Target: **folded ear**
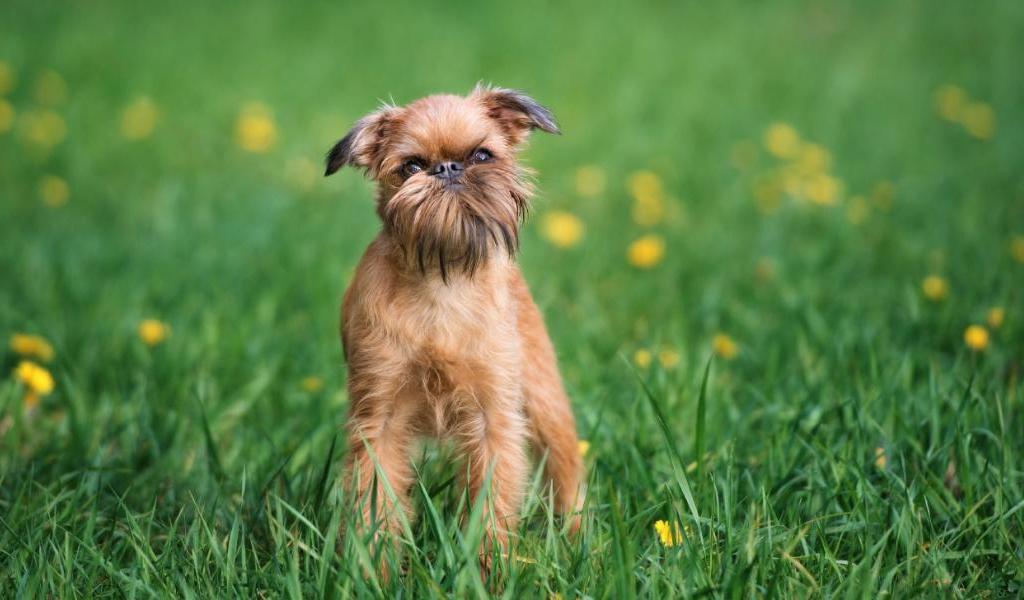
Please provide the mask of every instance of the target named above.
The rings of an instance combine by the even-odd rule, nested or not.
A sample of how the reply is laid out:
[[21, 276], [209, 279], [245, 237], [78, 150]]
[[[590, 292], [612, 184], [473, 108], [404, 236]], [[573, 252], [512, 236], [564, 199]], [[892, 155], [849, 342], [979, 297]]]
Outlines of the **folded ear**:
[[329, 176], [347, 165], [369, 168], [374, 164], [387, 134], [389, 123], [394, 117], [398, 109], [391, 107], [385, 107], [357, 121], [351, 130], [331, 148], [326, 157], [326, 165], [325, 176]]
[[535, 128], [549, 133], [560, 134], [560, 130], [551, 112], [522, 91], [478, 85], [472, 94], [478, 97], [486, 109], [489, 116], [499, 122], [506, 135], [513, 144], [518, 144]]

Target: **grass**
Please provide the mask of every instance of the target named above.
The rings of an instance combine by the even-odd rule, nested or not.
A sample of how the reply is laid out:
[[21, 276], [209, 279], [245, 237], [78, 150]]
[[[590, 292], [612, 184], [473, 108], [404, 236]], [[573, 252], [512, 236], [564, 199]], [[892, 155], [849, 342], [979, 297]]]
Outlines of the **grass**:
[[[1024, 352], [1024, 265], [1011, 255], [1011, 240], [1024, 234], [1024, 79], [1019, 72], [1024, 11], [1017, 3], [838, 2], [593, 4], [584, 2], [368, 7], [312, 4], [71, 5], [17, 0], [0, 7], [0, 56], [17, 80], [3, 96], [16, 115], [0, 138], [0, 335], [34, 332], [54, 345], [54, 391], [27, 412], [12, 350], [0, 355], [0, 588], [7, 597], [292, 596], [721, 597], [1017, 597], [1024, 585], [1021, 359]], [[538, 170], [540, 193], [524, 235], [522, 267], [547, 318], [584, 439], [588, 440], [589, 512], [581, 536], [568, 539], [535, 480], [519, 541], [492, 581], [482, 581], [474, 559], [479, 526], [459, 526], [465, 507], [444, 450], [428, 447], [418, 462], [417, 519], [384, 558], [405, 573], [388, 581], [363, 575], [374, 559], [361, 540], [336, 538], [352, 507], [335, 490], [346, 404], [336, 309], [352, 269], [377, 227], [368, 184], [352, 171], [324, 181], [311, 173], [328, 147], [382, 97], [404, 102], [434, 91], [467, 91], [478, 79], [526, 89], [558, 115], [566, 135], [535, 137], [525, 159]], [[777, 121], [829, 150], [844, 191], [826, 207], [772, 191], [779, 165], [761, 139]], [[934, 113], [933, 92], [951, 82], [996, 111], [994, 136], [982, 140]], [[235, 141], [236, 118], [251, 100], [270, 107], [278, 138], [265, 153], [245, 152]], [[628, 181], [640, 169], [654, 172], [665, 191], [662, 217], [634, 222]], [[569, 211], [585, 225], [581, 242], [563, 250], [546, 241], [539, 224], [553, 210]], [[145, 95], [160, 112], [153, 134], [133, 142], [120, 134], [121, 111]], [[650, 270], [628, 264], [628, 244], [647, 233], [661, 236], [667, 252]], [[983, 352], [966, 347], [963, 331], [997, 305], [1006, 311]], [[67, 135], [51, 148], [27, 138], [44, 108], [61, 116]], [[603, 191], [588, 199], [576, 190], [577, 168], [594, 164], [607, 178]], [[40, 182], [49, 174], [67, 183], [70, 198], [55, 208], [40, 200]], [[135, 333], [144, 317], [170, 324], [170, 337], [150, 348]], [[933, 273], [948, 281], [948, 296], [937, 302], [924, 297], [920, 282]], [[685, 538], [665, 548], [653, 528], [656, 521], [678, 522]], [[715, 334], [727, 334], [740, 348], [730, 361], [711, 352]], [[58, 85], [34, 83], [50, 68], [67, 86]]]

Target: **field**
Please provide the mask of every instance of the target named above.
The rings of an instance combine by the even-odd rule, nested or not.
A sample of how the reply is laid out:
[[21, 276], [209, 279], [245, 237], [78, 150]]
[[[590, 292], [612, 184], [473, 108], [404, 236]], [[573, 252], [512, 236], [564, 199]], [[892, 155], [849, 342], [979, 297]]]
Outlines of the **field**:
[[[1024, 591], [1024, 169], [1024, 5], [1013, 2], [556, 2], [347, 5], [343, 3], [68, 3], [9, 0], [0, 7], [0, 483], [0, 596], [7, 597], [591, 597], [1019, 597]], [[590, 489], [583, 532], [570, 538], [535, 481], [517, 542], [485, 580], [476, 562], [477, 524], [459, 525], [464, 506], [447, 449], [426, 445], [417, 464], [422, 483], [414, 492], [419, 517], [382, 557], [399, 577], [366, 576], [375, 559], [361, 540], [336, 535], [353, 511], [337, 486], [347, 399], [338, 328], [338, 303], [362, 251], [378, 230], [370, 184], [354, 169], [324, 180], [321, 157], [355, 120], [388, 98], [400, 103], [437, 91], [467, 92], [478, 80], [526, 90], [556, 114], [564, 135], [535, 134], [523, 157], [537, 172], [538, 193], [524, 231], [520, 262], [550, 329], [578, 420]]]

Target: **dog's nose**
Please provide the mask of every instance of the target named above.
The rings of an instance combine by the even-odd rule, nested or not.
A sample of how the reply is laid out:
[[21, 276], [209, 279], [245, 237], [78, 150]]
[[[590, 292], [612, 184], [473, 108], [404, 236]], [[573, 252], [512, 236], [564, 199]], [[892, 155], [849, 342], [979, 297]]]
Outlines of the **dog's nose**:
[[431, 175], [439, 177], [443, 179], [453, 180], [458, 178], [463, 173], [464, 167], [462, 162], [443, 162], [436, 164], [428, 173]]

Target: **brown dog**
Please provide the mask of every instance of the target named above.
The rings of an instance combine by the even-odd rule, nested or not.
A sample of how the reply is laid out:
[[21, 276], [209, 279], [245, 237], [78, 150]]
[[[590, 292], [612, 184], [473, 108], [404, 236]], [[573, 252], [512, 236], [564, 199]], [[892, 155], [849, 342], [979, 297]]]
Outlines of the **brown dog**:
[[[546, 469], [558, 511], [572, 514], [582, 505], [581, 466], [574, 420], [543, 321], [514, 259], [531, 187], [516, 154], [532, 129], [559, 133], [550, 111], [518, 91], [478, 87], [467, 96], [441, 95], [426, 97], [404, 107], [386, 106], [362, 119], [327, 155], [327, 176], [346, 165], [360, 166], [378, 183], [377, 210], [384, 228], [366, 250], [344, 299], [342, 310], [342, 341], [349, 368], [348, 489], [356, 491], [364, 526], [374, 513], [383, 520], [383, 531], [397, 531], [396, 509], [408, 510], [408, 489], [412, 482], [411, 454], [416, 438], [424, 436], [453, 439], [466, 462], [469, 496], [474, 501], [491, 472], [487, 538], [505, 546], [515, 525], [530, 467], [525, 448], [529, 440], [546, 456]], [[379, 477], [385, 476], [400, 506], [395, 505]]]

